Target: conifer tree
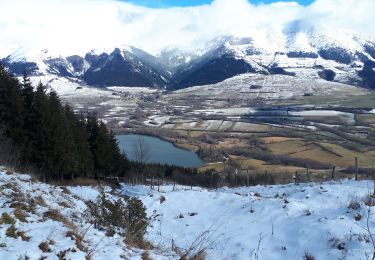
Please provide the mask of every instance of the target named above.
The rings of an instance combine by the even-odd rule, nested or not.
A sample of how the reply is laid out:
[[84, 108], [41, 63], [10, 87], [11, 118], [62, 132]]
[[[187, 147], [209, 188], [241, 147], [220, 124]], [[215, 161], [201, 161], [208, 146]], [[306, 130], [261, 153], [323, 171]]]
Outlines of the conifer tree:
[[22, 145], [22, 162], [26, 163], [32, 160], [32, 154], [34, 149], [33, 144], [32, 138], [33, 138], [32, 134], [34, 130], [35, 114], [33, 110], [34, 104], [34, 91], [31, 82], [26, 73], [24, 73], [23, 78], [21, 91], [21, 95], [23, 100], [23, 109], [24, 107], [23, 120], [24, 124], [23, 127], [24, 133], [24, 137]]
[[108, 131], [104, 123], [99, 121], [95, 115], [82, 116], [78, 117], [68, 105], [63, 106], [57, 94], [51, 89], [47, 95], [43, 85], [39, 83], [35, 92], [29, 79], [25, 74], [21, 83], [0, 66], [0, 128], [1, 138], [12, 142], [14, 147], [20, 150], [22, 164], [32, 165], [40, 171], [43, 181], [56, 180], [85, 176], [90, 177], [94, 175], [101, 178], [111, 175], [125, 174], [128, 162], [126, 157], [121, 154], [114, 135]]
[[23, 139], [23, 103], [21, 94], [21, 90], [17, 80], [7, 73], [2, 66], [0, 69], [1, 80], [0, 78], [0, 121], [4, 132], [6, 136], [12, 140], [14, 144], [18, 145], [22, 143]]

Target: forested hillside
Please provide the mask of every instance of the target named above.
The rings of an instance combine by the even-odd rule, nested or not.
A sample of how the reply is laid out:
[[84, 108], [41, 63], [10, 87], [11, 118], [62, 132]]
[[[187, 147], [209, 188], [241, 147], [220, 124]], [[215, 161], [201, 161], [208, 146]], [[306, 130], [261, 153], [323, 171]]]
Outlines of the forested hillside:
[[9, 73], [1, 65], [0, 70], [0, 164], [12, 166], [39, 174], [44, 181], [57, 180], [78, 177], [104, 177], [108, 175], [124, 175], [128, 166], [128, 161], [125, 156], [121, 154], [113, 134], [108, 131], [104, 123], [98, 120], [94, 114], [76, 115], [70, 106], [63, 105], [56, 93], [51, 90], [47, 91], [41, 83], [34, 89], [26, 75], [21, 82]]

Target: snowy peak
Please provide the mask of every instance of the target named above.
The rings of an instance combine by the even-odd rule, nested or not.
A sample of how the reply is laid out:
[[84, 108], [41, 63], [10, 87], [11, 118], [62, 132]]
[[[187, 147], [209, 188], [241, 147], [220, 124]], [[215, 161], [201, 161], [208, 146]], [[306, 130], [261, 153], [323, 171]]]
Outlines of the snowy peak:
[[188, 51], [171, 48], [164, 49], [158, 55], [154, 56], [140, 49], [129, 46], [95, 49], [84, 55], [75, 55], [66, 57], [51, 54], [48, 50], [34, 52], [22, 49], [2, 48], [0, 52], [3, 56], [2, 62], [14, 73], [21, 74], [25, 71], [36, 74], [56, 74], [63, 77], [70, 77], [85, 81], [89, 85], [102, 87], [111, 86], [129, 86], [152, 87], [176, 89], [199, 85], [214, 84], [234, 76], [244, 73], [281, 74], [300, 77], [315, 78], [374, 88], [375, 69], [375, 39], [347, 31], [319, 31], [302, 20], [298, 20], [283, 26], [265, 26], [262, 30], [252, 31], [247, 37], [224, 36], [215, 38], [204, 47], [193, 51]]
[[82, 77], [87, 84], [97, 86], [125, 86], [152, 87], [163, 87], [167, 85], [168, 81], [163, 75], [161, 70], [157, 67], [156, 60], [150, 55], [136, 48], [130, 48], [122, 49], [116, 48], [110, 53], [103, 53], [99, 55], [91, 53], [86, 54], [85, 59], [89, 65], [89, 68], [84, 73]]

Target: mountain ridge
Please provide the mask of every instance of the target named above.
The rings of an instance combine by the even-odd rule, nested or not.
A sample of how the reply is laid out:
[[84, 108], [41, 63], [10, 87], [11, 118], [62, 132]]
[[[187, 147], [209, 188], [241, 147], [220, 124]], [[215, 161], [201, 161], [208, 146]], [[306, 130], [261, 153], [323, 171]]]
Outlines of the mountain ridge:
[[336, 33], [330, 32], [323, 33], [312, 30], [300, 30], [297, 25], [291, 25], [287, 32], [273, 36], [274, 43], [266, 45], [266, 40], [261, 37], [245, 37], [223, 36], [212, 40], [204, 50], [182, 51], [178, 49], [165, 49], [156, 55], [152, 55], [143, 50], [130, 46], [119, 48], [95, 49], [83, 55], [61, 56], [52, 55], [46, 50], [28, 56], [17, 50], [0, 60], [12, 73], [21, 74], [25, 71], [31, 74], [44, 74], [49, 73], [80, 80], [91, 86], [100, 87], [119, 86], [165, 88], [173, 90], [200, 85], [215, 84], [231, 77], [245, 73], [280, 74], [313, 78], [321, 78], [325, 80], [355, 85], [360, 87], [375, 88], [375, 40], [368, 37], [341, 31]]

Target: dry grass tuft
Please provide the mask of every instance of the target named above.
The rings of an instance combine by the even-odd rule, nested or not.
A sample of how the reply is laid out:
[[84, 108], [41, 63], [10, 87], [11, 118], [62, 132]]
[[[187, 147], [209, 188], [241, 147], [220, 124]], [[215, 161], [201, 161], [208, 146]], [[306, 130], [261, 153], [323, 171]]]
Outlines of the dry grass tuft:
[[47, 207], [47, 205], [45, 201], [42, 196], [38, 196], [34, 198], [34, 202], [36, 206], [37, 205], [43, 207]]
[[6, 171], [6, 174], [9, 175], [13, 175], [15, 173], [14, 169], [9, 169], [9, 167]]
[[17, 230], [14, 225], [13, 223], [6, 231], [6, 236], [9, 237], [16, 238], [14, 239], [18, 238], [17, 231]]
[[28, 210], [29, 206], [28, 208], [28, 205], [23, 202], [21, 202], [15, 201], [17, 202], [12, 202], [9, 207], [12, 208], [19, 208], [23, 210]]
[[58, 210], [54, 209], [50, 209], [42, 214], [44, 219], [49, 219], [63, 223], [65, 226], [71, 229], [76, 229], [76, 226], [70, 221], [61, 214]]
[[17, 184], [9, 182], [4, 184], [1, 187], [1, 189], [9, 189], [13, 191], [14, 195], [22, 194], [22, 193], [18, 186], [17, 185]]
[[15, 224], [15, 220], [7, 213], [5, 212], [3, 213], [2, 214], [0, 220], [0, 224], [13, 224], [11, 225]]
[[192, 256], [183, 256], [179, 259], [182, 260], [205, 260], [206, 258], [206, 253], [203, 251], [201, 251], [196, 254]]
[[46, 253], [47, 252], [51, 252], [50, 246], [48, 242], [46, 241], [44, 241], [39, 244], [39, 248], [42, 252]]
[[29, 221], [26, 220], [27, 215], [21, 208], [17, 207], [14, 211], [14, 215], [16, 219], [20, 220], [20, 221], [25, 223]]
[[67, 259], [66, 256], [66, 254], [70, 251], [72, 250], [70, 249], [66, 249], [68, 250], [63, 250], [57, 253], [56, 256], [57, 256], [59, 260], [63, 260]]
[[19, 238], [20, 236], [22, 240], [25, 241], [29, 241], [31, 237], [27, 236], [26, 233], [27, 232], [21, 231], [17, 231], [17, 233], [16, 233]]
[[144, 251], [141, 256], [141, 259], [144, 260], [152, 260], [152, 258], [150, 256], [148, 251]]
[[85, 246], [83, 244], [83, 240], [82, 236], [81, 236], [75, 232], [73, 231], [69, 231], [66, 233], [66, 237], [70, 237], [71, 239], [75, 241], [77, 248], [81, 251], [85, 251]]
[[70, 208], [72, 206], [70, 205], [65, 201], [59, 201], [58, 204], [60, 207], [66, 208]]
[[133, 248], [137, 248], [145, 250], [150, 250], [154, 249], [154, 247], [150, 242], [145, 240], [141, 240], [137, 239], [132, 236], [125, 235], [124, 243]]
[[71, 194], [70, 190], [66, 187], [62, 187], [62, 191], [64, 194], [71, 195]]
[[93, 178], [85, 177], [81, 177], [77, 178], [73, 178], [75, 179], [61, 181], [55, 184], [62, 186], [102, 186], [102, 184], [97, 180]]

